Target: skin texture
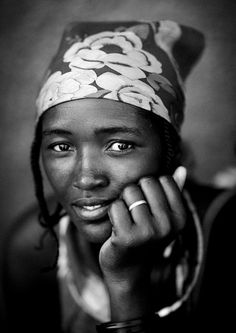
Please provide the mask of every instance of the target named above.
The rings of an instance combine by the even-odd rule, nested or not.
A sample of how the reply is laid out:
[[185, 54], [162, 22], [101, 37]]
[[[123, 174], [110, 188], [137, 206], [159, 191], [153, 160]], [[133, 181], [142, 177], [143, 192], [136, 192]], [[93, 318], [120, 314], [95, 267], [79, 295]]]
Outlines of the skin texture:
[[[112, 320], [120, 320], [131, 319], [146, 314], [150, 311], [150, 277], [152, 266], [152, 251], [163, 251], [165, 245], [176, 236], [184, 226], [186, 217], [179, 188], [171, 176], [160, 176], [162, 153], [161, 141], [158, 133], [150, 121], [141, 110], [133, 106], [113, 101], [106, 100], [84, 99], [64, 103], [52, 108], [44, 114], [43, 123], [42, 158], [45, 171], [58, 199], [65, 209], [79, 232], [83, 234], [87, 241], [92, 244], [97, 244], [99, 248], [98, 260], [110, 297]], [[146, 200], [147, 204], [136, 207], [130, 212], [127, 207], [138, 200]]]

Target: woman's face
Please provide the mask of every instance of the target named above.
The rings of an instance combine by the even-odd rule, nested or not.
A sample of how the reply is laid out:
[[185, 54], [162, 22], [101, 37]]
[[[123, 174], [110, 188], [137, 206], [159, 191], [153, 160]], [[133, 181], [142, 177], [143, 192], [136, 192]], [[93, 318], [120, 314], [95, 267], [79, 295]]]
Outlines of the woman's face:
[[111, 234], [111, 224], [107, 213], [110, 204], [119, 197], [124, 187], [131, 183], [137, 183], [141, 177], [151, 175], [158, 176], [160, 171], [161, 149], [160, 137], [153, 127], [150, 121], [144, 117], [142, 112], [134, 106], [103, 99], [84, 99], [64, 103], [54, 107], [44, 114], [43, 119], [42, 160], [48, 178], [55, 192], [57, 198], [63, 206], [78, 229], [83, 232], [89, 241], [102, 244]]

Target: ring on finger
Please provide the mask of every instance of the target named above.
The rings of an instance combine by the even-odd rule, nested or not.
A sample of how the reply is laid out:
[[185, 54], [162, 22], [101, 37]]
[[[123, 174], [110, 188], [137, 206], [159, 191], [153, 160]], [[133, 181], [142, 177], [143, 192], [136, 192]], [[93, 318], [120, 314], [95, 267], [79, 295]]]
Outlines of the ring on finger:
[[143, 204], [147, 204], [147, 201], [145, 200], [141, 200], [137, 201], [130, 205], [128, 209], [130, 210], [128, 211], [130, 211], [136, 207]]

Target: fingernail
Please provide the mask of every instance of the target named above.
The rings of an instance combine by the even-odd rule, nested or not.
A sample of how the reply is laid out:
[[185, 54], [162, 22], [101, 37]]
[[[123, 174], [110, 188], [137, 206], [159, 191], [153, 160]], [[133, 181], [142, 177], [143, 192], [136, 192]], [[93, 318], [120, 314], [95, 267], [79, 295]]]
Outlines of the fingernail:
[[175, 171], [173, 175], [173, 177], [178, 186], [180, 190], [181, 192], [183, 188], [186, 180], [187, 174], [187, 169], [185, 167], [181, 166], [179, 166]]

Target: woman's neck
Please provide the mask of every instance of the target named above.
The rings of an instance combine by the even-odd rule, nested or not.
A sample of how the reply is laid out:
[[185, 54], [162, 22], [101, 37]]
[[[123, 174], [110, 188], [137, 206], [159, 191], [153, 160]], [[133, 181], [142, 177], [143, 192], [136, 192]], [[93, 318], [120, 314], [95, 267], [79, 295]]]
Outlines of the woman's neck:
[[87, 240], [78, 230], [71, 222], [71, 230], [70, 234], [71, 236], [71, 240], [74, 246], [75, 250], [75, 254], [78, 253], [82, 254], [83, 258], [85, 259], [85, 263], [86, 267], [101, 277], [102, 277], [102, 272], [100, 268], [99, 261], [99, 254], [102, 244], [93, 243]]

